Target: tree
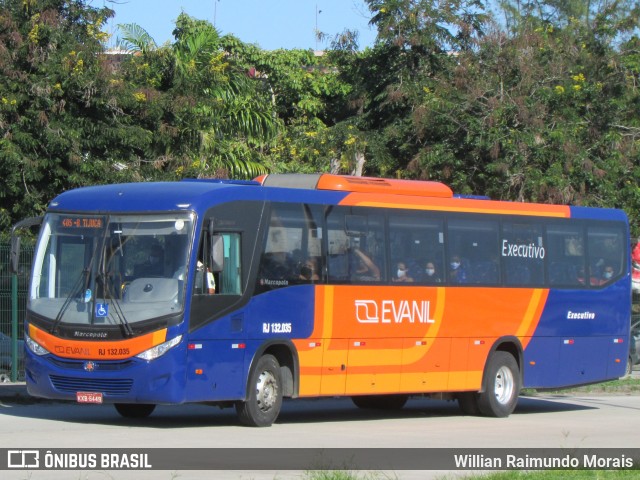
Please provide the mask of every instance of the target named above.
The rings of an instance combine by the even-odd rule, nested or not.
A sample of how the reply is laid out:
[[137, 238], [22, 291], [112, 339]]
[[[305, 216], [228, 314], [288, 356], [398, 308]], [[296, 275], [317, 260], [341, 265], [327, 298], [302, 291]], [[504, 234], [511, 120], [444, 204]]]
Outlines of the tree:
[[161, 172], [180, 177], [185, 175], [208, 176], [229, 176], [250, 178], [265, 172], [262, 148], [274, 140], [280, 126], [273, 114], [269, 95], [264, 90], [262, 83], [250, 77], [246, 71], [225, 54], [218, 31], [208, 22], [194, 19], [182, 13], [177, 20], [173, 44], [157, 47], [148, 34], [138, 25], [127, 25], [123, 27], [125, 33], [123, 40], [142, 55], [130, 57], [125, 73], [126, 82], [151, 90], [159, 100], [148, 103], [147, 110], [151, 113], [158, 108], [153, 117], [158, 148], [152, 155], [158, 159], [155, 166], [161, 166]]
[[371, 24], [377, 27], [378, 35], [375, 47], [357, 55], [339, 54], [338, 68], [345, 83], [352, 85], [347, 104], [354, 106], [349, 124], [358, 130], [366, 157], [366, 170], [368, 174], [387, 176], [411, 176], [407, 169], [420, 149], [412, 117], [424, 91], [432, 82], [435, 75], [449, 71], [455, 65], [460, 52], [472, 50], [482, 32], [482, 3], [478, 1], [455, 0], [444, 2], [437, 2], [430, 0], [366, 0], [372, 15]]
[[114, 115], [99, 92], [108, 91], [108, 75], [102, 58], [98, 55], [106, 38], [101, 29], [104, 23], [112, 14], [112, 10], [91, 8], [82, 0], [5, 0], [0, 5], [0, 124], [0, 173], [4, 180], [0, 196], [0, 206], [4, 216], [14, 220], [43, 210], [50, 199], [62, 190], [70, 187], [99, 181], [110, 167], [105, 142], [95, 136], [96, 130], [102, 130], [104, 136], [118, 137], [127, 133], [118, 130], [113, 121]]

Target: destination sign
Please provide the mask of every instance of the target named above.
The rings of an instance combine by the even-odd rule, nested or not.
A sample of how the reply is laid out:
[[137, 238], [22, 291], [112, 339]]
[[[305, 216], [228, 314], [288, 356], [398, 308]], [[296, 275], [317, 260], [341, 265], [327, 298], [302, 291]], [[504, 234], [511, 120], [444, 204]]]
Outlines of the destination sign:
[[63, 217], [60, 223], [63, 228], [91, 228], [100, 229], [104, 227], [104, 222], [102, 218], [98, 218], [78, 217]]

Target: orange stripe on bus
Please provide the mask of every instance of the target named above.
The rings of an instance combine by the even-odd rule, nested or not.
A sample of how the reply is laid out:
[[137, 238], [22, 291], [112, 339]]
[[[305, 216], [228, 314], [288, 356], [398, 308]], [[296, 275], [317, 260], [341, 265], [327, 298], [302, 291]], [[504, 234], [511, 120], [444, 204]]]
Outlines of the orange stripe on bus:
[[537, 326], [548, 296], [548, 290], [527, 288], [384, 286], [343, 286], [316, 286], [315, 325], [311, 338], [295, 340], [300, 360], [300, 396], [365, 393], [367, 387], [374, 393], [378, 388], [399, 389], [403, 391], [435, 391], [455, 391], [478, 389], [489, 351], [496, 340], [503, 336], [516, 336], [525, 349]]
[[526, 349], [538, 324], [538, 322], [542, 314], [549, 292], [548, 290], [537, 289], [532, 292], [531, 300], [524, 319], [515, 335], [520, 339], [523, 350]]
[[93, 341], [66, 339], [59, 338], [30, 324], [29, 329], [29, 336], [44, 348], [59, 357], [89, 360], [119, 360], [129, 358], [139, 354], [166, 341], [166, 328], [133, 338], [116, 341]]
[[450, 187], [440, 182], [397, 179], [363, 177], [322, 174], [319, 179], [316, 188], [319, 190], [327, 190], [351, 192], [364, 192], [378, 196], [382, 194], [409, 195], [416, 195], [422, 197], [431, 197], [450, 198], [454, 195]]
[[457, 198], [452, 199], [440, 198], [401, 197], [381, 194], [376, 195], [363, 193], [353, 193], [346, 196], [340, 203], [341, 205], [397, 208], [432, 211], [492, 214], [511, 214], [529, 216], [570, 218], [570, 207], [557, 205], [520, 203], [516, 202], [506, 202], [487, 200], [473, 200]]

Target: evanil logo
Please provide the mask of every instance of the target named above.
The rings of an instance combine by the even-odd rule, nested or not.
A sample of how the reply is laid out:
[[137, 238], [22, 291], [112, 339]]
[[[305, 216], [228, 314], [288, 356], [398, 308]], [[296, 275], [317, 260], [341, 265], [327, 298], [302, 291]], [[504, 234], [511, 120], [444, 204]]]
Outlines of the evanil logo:
[[430, 301], [410, 301], [402, 300], [400, 301], [388, 300], [377, 301], [373, 300], [355, 300], [356, 318], [359, 323], [401, 323], [405, 322], [410, 323], [435, 323], [435, 320], [430, 317]]

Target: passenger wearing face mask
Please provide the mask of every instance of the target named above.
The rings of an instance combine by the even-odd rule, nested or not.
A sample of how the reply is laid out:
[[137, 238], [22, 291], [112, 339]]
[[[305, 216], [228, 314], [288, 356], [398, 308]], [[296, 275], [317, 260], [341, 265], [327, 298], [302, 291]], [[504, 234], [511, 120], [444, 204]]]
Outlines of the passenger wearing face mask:
[[448, 277], [450, 282], [454, 284], [463, 284], [467, 282], [467, 275], [464, 267], [459, 256], [457, 255], [453, 255], [450, 262], [449, 267]]
[[610, 282], [613, 277], [614, 273], [613, 267], [610, 265], [606, 265], [603, 271], [602, 276], [599, 282], [599, 285], [604, 285]]
[[438, 284], [443, 282], [436, 270], [434, 263], [430, 261], [426, 261], [424, 272], [421, 279], [424, 283], [431, 284]]
[[404, 262], [398, 262], [396, 272], [393, 278], [393, 282], [412, 282], [415, 280], [409, 275], [409, 271]]

